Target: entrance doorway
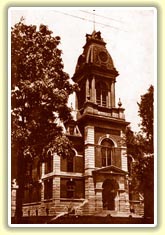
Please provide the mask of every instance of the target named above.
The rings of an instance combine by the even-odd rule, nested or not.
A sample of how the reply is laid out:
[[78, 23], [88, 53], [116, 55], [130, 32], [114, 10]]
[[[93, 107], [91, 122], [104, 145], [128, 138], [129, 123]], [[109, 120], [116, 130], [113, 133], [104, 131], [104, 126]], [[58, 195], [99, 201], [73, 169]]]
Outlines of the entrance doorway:
[[116, 180], [112, 179], [106, 179], [103, 183], [102, 187], [103, 189], [102, 193], [103, 209], [108, 210], [115, 210], [115, 198], [117, 194], [117, 190], [119, 189], [119, 186]]

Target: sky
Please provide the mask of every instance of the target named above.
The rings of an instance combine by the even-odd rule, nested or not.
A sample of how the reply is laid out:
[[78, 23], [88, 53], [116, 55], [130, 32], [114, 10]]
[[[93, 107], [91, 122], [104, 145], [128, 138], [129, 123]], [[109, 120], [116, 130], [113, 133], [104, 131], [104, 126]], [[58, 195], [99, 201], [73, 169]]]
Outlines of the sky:
[[[140, 96], [146, 93], [151, 84], [156, 87], [156, 59], [156, 42], [156, 13], [154, 8], [147, 8], [141, 7], [137, 8], [133, 7], [128, 8], [124, 7], [120, 8], [119, 7], [113, 8], [112, 7], [78, 8], [67, 7], [31, 8], [25, 7], [27, 8], [10, 8], [9, 15], [9, 28], [20, 21], [20, 17], [24, 17], [24, 23], [28, 25], [30, 24], [39, 26], [41, 24], [47, 25], [50, 30], [53, 31], [53, 36], [61, 36], [61, 43], [59, 47], [63, 52], [62, 57], [64, 65], [64, 71], [68, 73], [72, 77], [74, 73], [78, 57], [83, 51], [83, 46], [85, 45], [86, 39], [85, 35], [92, 33], [94, 29], [101, 32], [102, 37], [106, 43], [106, 46], [113, 60], [114, 65], [119, 73], [116, 84], [116, 107], [120, 97], [122, 104], [122, 106], [125, 110], [126, 121], [130, 122], [130, 125], [133, 131], [138, 132], [139, 130], [140, 117], [138, 115], [138, 107], [137, 102], [140, 102]], [[72, 103], [74, 108], [74, 96], [69, 98], [69, 103]]]

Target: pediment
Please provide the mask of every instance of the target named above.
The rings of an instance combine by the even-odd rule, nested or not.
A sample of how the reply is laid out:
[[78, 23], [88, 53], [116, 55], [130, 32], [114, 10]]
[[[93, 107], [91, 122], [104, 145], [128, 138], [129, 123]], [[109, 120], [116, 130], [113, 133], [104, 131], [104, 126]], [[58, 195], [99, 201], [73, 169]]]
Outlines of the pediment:
[[115, 166], [111, 165], [112, 166], [101, 167], [103, 168], [95, 169], [93, 172], [93, 174], [113, 174], [124, 175], [128, 174], [128, 172], [121, 169]]

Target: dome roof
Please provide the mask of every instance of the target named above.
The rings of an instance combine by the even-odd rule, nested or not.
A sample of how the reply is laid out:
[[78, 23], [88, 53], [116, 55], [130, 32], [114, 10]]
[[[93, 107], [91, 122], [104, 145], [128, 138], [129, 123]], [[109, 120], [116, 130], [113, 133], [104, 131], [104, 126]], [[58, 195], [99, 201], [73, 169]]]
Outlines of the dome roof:
[[113, 61], [109, 53], [106, 48], [106, 44], [102, 38], [101, 37], [101, 33], [99, 32], [93, 31], [93, 33], [91, 34], [87, 34], [86, 37], [86, 44], [85, 44], [83, 53], [80, 55], [78, 59], [76, 68], [75, 73], [77, 73], [82, 69], [83, 69], [85, 65], [91, 65], [108, 70], [113, 70], [117, 72], [114, 66]]

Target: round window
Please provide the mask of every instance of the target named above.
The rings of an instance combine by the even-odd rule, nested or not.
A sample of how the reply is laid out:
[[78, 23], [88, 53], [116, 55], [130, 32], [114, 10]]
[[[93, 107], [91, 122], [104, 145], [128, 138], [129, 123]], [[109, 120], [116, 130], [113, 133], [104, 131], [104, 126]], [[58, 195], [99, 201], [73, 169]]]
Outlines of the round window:
[[99, 54], [100, 59], [104, 62], [106, 62], [108, 58], [107, 53], [105, 51], [101, 51]]

